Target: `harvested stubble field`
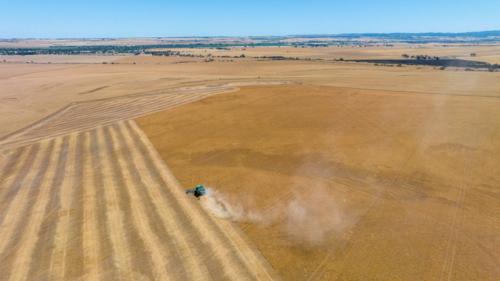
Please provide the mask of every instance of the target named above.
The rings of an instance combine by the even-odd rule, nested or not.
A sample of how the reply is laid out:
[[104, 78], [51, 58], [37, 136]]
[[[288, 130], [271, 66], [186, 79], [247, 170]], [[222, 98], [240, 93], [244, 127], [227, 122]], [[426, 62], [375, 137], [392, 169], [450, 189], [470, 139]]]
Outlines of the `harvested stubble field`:
[[500, 138], [500, 97], [471, 97], [310, 86], [248, 86], [238, 92], [213, 96], [184, 106], [136, 119], [165, 161], [185, 187], [203, 183], [215, 190], [215, 195], [281, 276], [287, 280], [359, 280], [372, 279], [433, 280], [437, 279], [470, 280], [493, 280], [499, 276], [500, 208], [499, 176]]
[[[248, 279], [279, 280], [279, 276], [237, 225], [227, 219], [217, 218], [203, 210], [196, 198], [185, 195], [183, 187], [162, 160], [138, 125], [132, 120], [121, 120], [190, 102], [218, 92], [212, 88], [204, 90], [176, 92], [124, 97], [71, 105], [58, 113], [6, 138], [0, 142], [0, 273], [0, 280], [200, 280]], [[217, 91], [227, 91], [233, 88], [222, 88]]]
[[[380, 67], [359, 63], [336, 62], [244, 60], [232, 63], [200, 63], [144, 65], [0, 64], [0, 210], [0, 256], [2, 279], [108, 279], [187, 279], [214, 278], [315, 279], [500, 279], [499, 195], [499, 73], [440, 71], [430, 67]], [[237, 224], [213, 216], [204, 199], [198, 201], [182, 192], [198, 183], [211, 187], [208, 197], [227, 204]], [[258, 82], [291, 81], [297, 85], [240, 87]], [[141, 128], [131, 118], [139, 117]], [[193, 264], [200, 266], [186, 273]]]

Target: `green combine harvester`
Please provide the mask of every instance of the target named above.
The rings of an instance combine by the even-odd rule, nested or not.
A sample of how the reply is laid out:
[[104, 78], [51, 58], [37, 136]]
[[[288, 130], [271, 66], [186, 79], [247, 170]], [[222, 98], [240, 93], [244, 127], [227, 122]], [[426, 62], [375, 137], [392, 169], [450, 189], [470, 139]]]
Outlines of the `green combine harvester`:
[[195, 193], [193, 194], [197, 197], [201, 197], [199, 196], [205, 195], [205, 189], [203, 185], [197, 185], [195, 189], [191, 189], [186, 191], [186, 194]]

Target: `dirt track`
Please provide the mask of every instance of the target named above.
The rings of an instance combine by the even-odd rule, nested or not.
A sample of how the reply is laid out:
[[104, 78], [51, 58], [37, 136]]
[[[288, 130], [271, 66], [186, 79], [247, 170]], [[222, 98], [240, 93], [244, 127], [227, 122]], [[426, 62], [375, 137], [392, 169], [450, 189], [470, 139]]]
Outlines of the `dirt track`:
[[236, 224], [228, 220], [214, 217], [203, 209], [194, 197], [186, 195], [183, 187], [165, 164], [135, 121], [123, 121], [117, 120], [176, 105], [172, 100], [186, 102], [215, 93], [210, 90], [175, 95], [173, 99], [168, 95], [129, 97], [73, 105], [66, 110], [5, 139], [0, 154], [0, 280], [215, 280], [232, 279], [267, 280], [280, 279], [272, 267]]
[[500, 116], [498, 112], [500, 101], [497, 97], [460, 96], [405, 92], [285, 85], [287, 86], [246, 87], [237, 92], [215, 96], [166, 111], [138, 118], [138, 122], [183, 185], [188, 186], [202, 183], [219, 191], [233, 208], [241, 207], [244, 211], [235, 213], [238, 223], [285, 280], [367, 280], [494, 280], [500, 276], [500, 212], [500, 194], [498, 188], [500, 181]]

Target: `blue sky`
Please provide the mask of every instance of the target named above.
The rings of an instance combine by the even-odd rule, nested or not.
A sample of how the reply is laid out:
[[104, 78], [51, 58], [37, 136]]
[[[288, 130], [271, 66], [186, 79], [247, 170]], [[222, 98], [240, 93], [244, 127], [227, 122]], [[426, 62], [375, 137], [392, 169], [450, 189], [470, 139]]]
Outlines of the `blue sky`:
[[91, 38], [114, 37], [163, 37], [186, 36], [245, 36], [311, 34], [416, 32], [459, 32], [493, 30], [500, 30], [500, 0], [466, 0], [377, 1], [361, 0], [329, 1], [321, 0], [298, 1], [294, 0], [284, 1], [263, 0], [249, 1], [161, 1], [153, 0], [137, 1], [55, 0], [40, 1], [28, 0], [1, 0], [0, 5], [0, 38]]

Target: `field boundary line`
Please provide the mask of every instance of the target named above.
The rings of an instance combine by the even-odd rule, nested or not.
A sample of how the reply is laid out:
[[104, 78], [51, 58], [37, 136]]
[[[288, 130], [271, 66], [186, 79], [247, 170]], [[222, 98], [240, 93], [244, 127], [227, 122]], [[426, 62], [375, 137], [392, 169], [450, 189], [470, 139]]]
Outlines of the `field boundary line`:
[[[90, 104], [95, 102], [120, 100], [121, 99], [146, 97], [151, 96], [160, 96], [168, 94], [177, 94], [181, 95], [186, 93], [199, 91], [200, 99], [202, 99], [213, 95], [232, 92], [233, 91], [238, 91], [239, 87], [252, 86], [266, 86], [296, 84], [295, 82], [289, 81], [266, 81], [264, 82], [255, 81], [251, 82], [245, 82], [241, 83], [235, 82], [227, 82], [222, 85], [213, 87], [199, 87], [204, 85], [195, 85], [191, 87], [198, 87], [200, 88], [193, 88], [183, 89], [184, 87], [180, 87], [156, 91], [148, 91], [140, 93], [130, 94], [119, 96], [92, 100], [71, 102], [67, 105], [59, 110], [25, 127], [8, 134], [0, 138], [0, 151], [6, 148], [13, 147], [8, 145], [2, 148], [2, 143], [8, 140], [14, 141], [15, 138], [29, 130], [42, 125], [46, 122], [66, 112], [73, 107], [77, 108], [76, 106], [84, 104]], [[115, 122], [121, 120], [111, 120]], [[112, 108], [115, 105], [111, 105]], [[22, 135], [20, 139], [22, 140]]]
[[[34, 123], [23, 128], [13, 132], [0, 138], [0, 146], [2, 142], [15, 135], [20, 134], [38, 125], [40, 125], [44, 122], [51, 118], [55, 117], [60, 114], [61, 114], [66, 111], [73, 106], [71, 105], [73, 104], [69, 104], [57, 111], [39, 120]], [[4, 148], [0, 148], [1, 151]]]
[[392, 90], [379, 89], [367, 88], [347, 87], [343, 86], [318, 85], [314, 84], [302, 83], [301, 85], [307, 86], [322, 87], [329, 87], [347, 89], [365, 90], [376, 91], [384, 92], [405, 93], [417, 94], [436, 95], [452, 96], [463, 97], [468, 97], [489, 98], [500, 98], [500, 96], [496, 96], [476, 95], [468, 95], [452, 94], [440, 93], [420, 92], [416, 91]]

